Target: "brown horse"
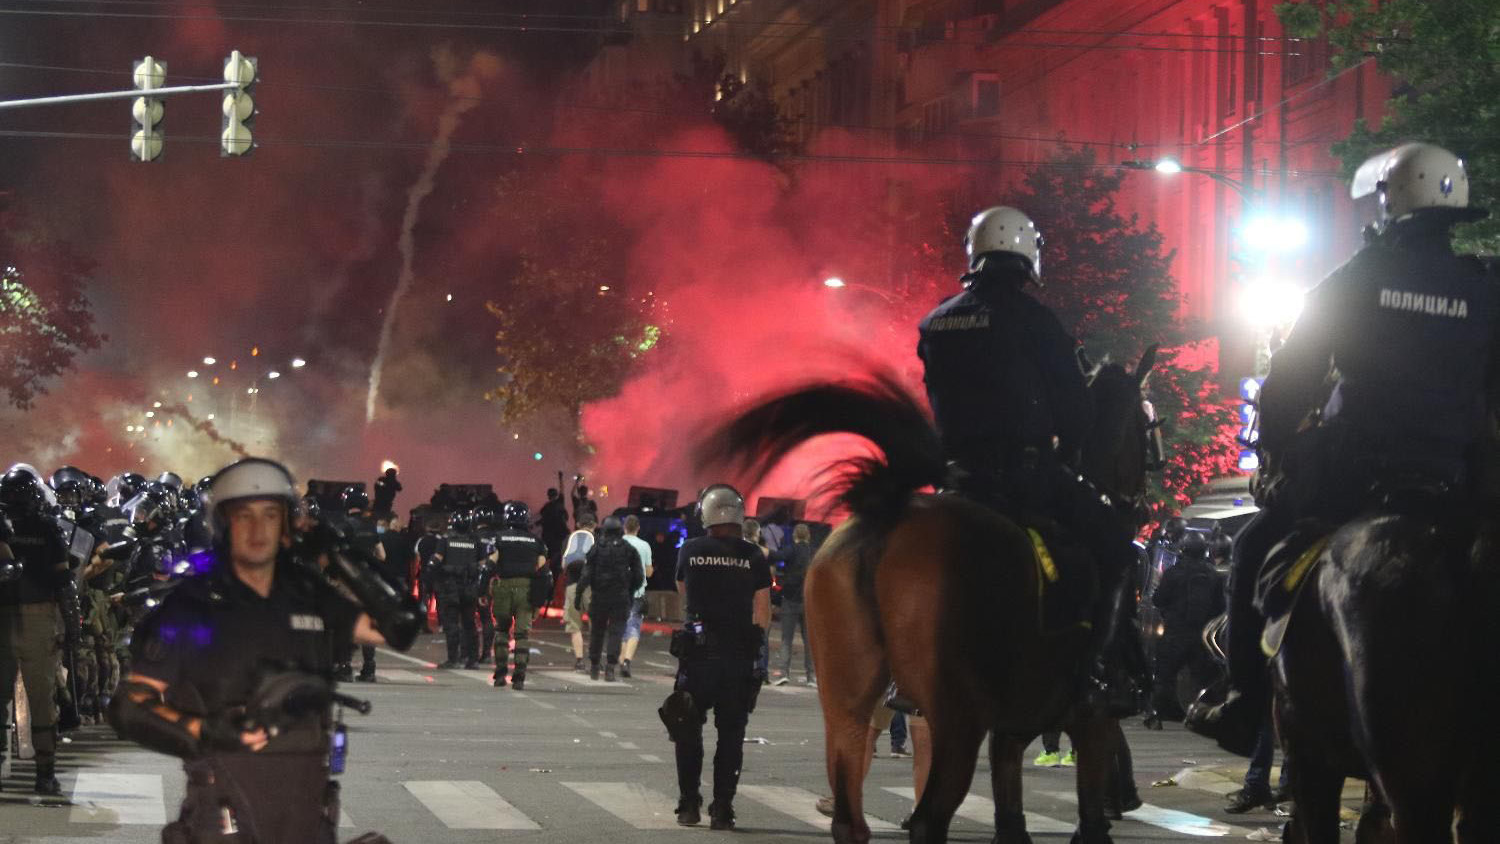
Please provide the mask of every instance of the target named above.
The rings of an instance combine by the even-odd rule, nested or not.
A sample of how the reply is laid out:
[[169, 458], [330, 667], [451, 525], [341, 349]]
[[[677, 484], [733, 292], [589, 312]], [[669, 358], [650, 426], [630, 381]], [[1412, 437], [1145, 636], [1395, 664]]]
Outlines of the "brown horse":
[[[1038, 555], [1028, 532], [990, 508], [958, 496], [918, 494], [920, 489], [944, 483], [946, 467], [939, 439], [922, 406], [889, 377], [876, 376], [864, 383], [811, 385], [765, 401], [726, 424], [698, 452], [707, 460], [737, 460], [752, 478], [759, 477], [792, 448], [820, 434], [854, 433], [874, 443], [884, 454], [848, 462], [838, 483], [839, 500], [852, 515], [820, 549], [804, 584], [809, 638], [819, 672], [829, 779], [834, 798], [833, 836], [839, 842], [866, 842], [871, 835], [862, 809], [862, 785], [868, 762], [867, 724], [892, 678], [926, 715], [932, 735], [932, 768], [911, 822], [911, 842], [944, 842], [952, 817], [968, 791], [985, 733], [1029, 737], [1070, 720], [1089, 632], [1076, 626], [1054, 635], [1043, 632]], [[1151, 366], [1151, 351], [1134, 374], [1106, 365], [1092, 382], [1101, 416], [1093, 449], [1113, 447], [1117, 453], [1092, 457], [1107, 489], [1133, 492], [1143, 486], [1147, 429], [1138, 388]], [[1071, 720], [1078, 757], [1080, 830], [1075, 840], [1096, 844], [1110, 841], [1102, 802], [1116, 741], [1105, 720]], [[997, 812], [1020, 812], [1019, 783], [995, 780]], [[1007, 759], [1016, 739], [991, 744]], [[1009, 816], [996, 819], [1014, 829]]]
[[1308, 844], [1338, 843], [1340, 795], [1345, 776], [1370, 779], [1374, 801], [1362, 818], [1356, 840], [1420, 844], [1453, 841], [1456, 814], [1458, 842], [1500, 841], [1500, 772], [1494, 767], [1498, 740], [1492, 718], [1497, 680], [1494, 652], [1497, 598], [1496, 539], [1492, 526], [1476, 531], [1477, 517], [1457, 501], [1406, 496], [1406, 501], [1387, 501], [1333, 532], [1295, 604], [1280, 652], [1274, 661], [1277, 724], [1291, 765], [1296, 811], [1286, 840]]

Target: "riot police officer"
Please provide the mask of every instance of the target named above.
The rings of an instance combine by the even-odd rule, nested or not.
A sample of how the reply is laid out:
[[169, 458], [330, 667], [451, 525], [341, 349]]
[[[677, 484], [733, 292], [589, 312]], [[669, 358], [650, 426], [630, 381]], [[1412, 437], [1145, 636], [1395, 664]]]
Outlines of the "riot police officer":
[[334, 551], [329, 566], [360, 601], [359, 606], [342, 596], [315, 568], [293, 562], [290, 553], [291, 517], [299, 499], [290, 473], [274, 461], [247, 457], [219, 471], [209, 492], [215, 558], [209, 572], [183, 580], [140, 625], [133, 636], [133, 668], [116, 693], [110, 709], [111, 722], [121, 735], [156, 751], [183, 758], [188, 780], [180, 817], [163, 831], [163, 841], [186, 843], [235, 840], [253, 844], [333, 843], [339, 816], [337, 783], [329, 777], [344, 764], [336, 737], [344, 730], [333, 718], [332, 665], [352, 642], [409, 647], [418, 630], [414, 613], [369, 568]]
[[[1309, 293], [1297, 323], [1274, 358], [1260, 395], [1259, 447], [1263, 456], [1261, 510], [1236, 540], [1232, 558], [1228, 654], [1232, 692], [1220, 707], [1193, 706], [1187, 726], [1217, 739], [1226, 750], [1249, 756], [1269, 702], [1270, 686], [1259, 644], [1264, 622], [1253, 603], [1259, 570], [1271, 548], [1303, 517], [1336, 523], [1354, 516], [1368, 490], [1384, 478], [1417, 479], [1463, 491], [1469, 481], [1468, 456], [1485, 434], [1486, 386], [1500, 307], [1492, 274], [1479, 259], [1453, 253], [1451, 227], [1488, 216], [1486, 211], [1468, 207], [1469, 184], [1463, 162], [1447, 149], [1412, 142], [1371, 158], [1357, 172], [1351, 192], [1356, 197], [1377, 193], [1380, 216], [1366, 246]], [[1331, 372], [1338, 376], [1330, 395], [1325, 386]]]
[[433, 557], [437, 564], [435, 579], [441, 621], [446, 637], [447, 659], [438, 667], [474, 669], [478, 667], [476, 616], [482, 545], [473, 532], [469, 513], [459, 512], [451, 517], [448, 530], [443, 536]]
[[1204, 625], [1224, 611], [1225, 599], [1223, 585], [1211, 559], [1213, 549], [1209, 538], [1204, 532], [1183, 530], [1180, 534], [1174, 564], [1166, 570], [1150, 599], [1163, 618], [1164, 632], [1155, 649], [1155, 692], [1152, 703], [1152, 713], [1146, 718], [1146, 726], [1160, 729], [1163, 712], [1172, 717], [1179, 711], [1176, 697], [1178, 675], [1184, 667], [1189, 667], [1195, 676], [1202, 673], [1199, 669], [1207, 653], [1201, 644]]
[[494, 687], [506, 686], [507, 662], [504, 645], [514, 631], [512, 687], [523, 689], [530, 652], [529, 633], [535, 610], [530, 598], [534, 579], [547, 567], [546, 546], [530, 532], [530, 513], [526, 505], [519, 501], [507, 501], [502, 508], [503, 529], [494, 536], [497, 553], [495, 565], [487, 568], [492, 574], [488, 587], [496, 625], [502, 635], [495, 650]]
[[713, 776], [713, 801], [709, 807], [711, 828], [723, 830], [734, 828], [733, 802], [742, 765], [744, 732], [762, 682], [755, 669], [770, 618], [771, 571], [762, 550], [743, 539], [744, 500], [735, 489], [723, 484], [709, 487], [700, 495], [699, 508], [707, 534], [687, 541], [679, 551], [676, 579], [685, 603], [687, 626], [674, 635], [672, 651], [679, 659], [675, 690], [659, 710], [674, 745], [680, 797], [676, 812], [680, 825], [696, 825], [700, 820], [701, 797], [699, 787], [704, 755], [703, 728], [710, 710], [714, 712], [717, 740]]
[[1092, 419], [1091, 403], [1076, 353], [1078, 345], [1051, 311], [1024, 291], [1027, 284], [1039, 282], [1042, 239], [1030, 217], [1013, 207], [992, 207], [973, 217], [965, 242], [971, 270], [963, 277], [965, 290], [941, 304], [921, 321], [918, 353], [925, 365], [924, 382], [944, 448], [956, 472], [953, 481], [958, 491], [1025, 522], [1037, 517], [1066, 527], [1072, 538], [1085, 544], [1099, 571], [1102, 598], [1096, 603], [1089, 665], [1095, 684], [1102, 686], [1107, 675], [1100, 664], [1134, 604], [1128, 576], [1137, 563], [1130, 528], [1101, 502], [1097, 493], [1080, 481], [1076, 468]]
[[55, 702], [58, 657], [57, 637], [60, 621], [59, 594], [69, 582], [69, 553], [40, 480], [34, 474], [13, 468], [0, 478], [0, 548], [0, 558], [9, 558], [19, 565], [3, 567], [7, 575], [0, 582], [0, 713], [12, 702], [18, 670], [24, 682], [36, 759], [34, 790], [43, 795], [59, 795], [62, 789], [56, 777], [57, 717]]
[[[492, 598], [488, 587], [494, 568], [482, 562], [480, 581], [477, 592], [476, 610], [478, 619], [480, 663], [489, 663], [496, 635], [496, 625], [492, 610]], [[472, 511], [473, 532], [480, 544], [480, 558], [485, 561], [497, 550], [499, 530], [496, 524], [496, 513], [493, 507], [479, 506]]]
[[438, 616], [442, 617], [441, 600], [436, 586], [438, 563], [437, 555], [441, 546], [441, 533], [444, 526], [441, 518], [428, 516], [422, 522], [422, 534], [415, 542], [414, 549], [418, 562], [418, 601], [421, 609], [423, 632], [432, 632], [428, 618], [429, 609], [436, 600]]
[[[344, 538], [356, 552], [371, 560], [383, 565], [385, 561], [385, 551], [375, 524], [369, 515], [370, 499], [363, 489], [356, 486], [350, 486], [342, 491], [340, 499], [343, 516], [341, 527]], [[337, 679], [346, 682], [352, 679], [361, 682], [374, 682], [376, 677], [375, 648], [370, 645], [361, 645], [360, 649], [362, 665], [358, 675], [354, 676], [352, 668], [352, 655], [337, 667]]]

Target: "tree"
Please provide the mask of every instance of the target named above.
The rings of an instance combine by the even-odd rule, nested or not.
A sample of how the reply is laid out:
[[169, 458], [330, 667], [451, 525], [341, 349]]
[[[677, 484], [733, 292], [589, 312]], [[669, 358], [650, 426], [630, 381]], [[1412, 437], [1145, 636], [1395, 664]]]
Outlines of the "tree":
[[[1306, 38], [1327, 37], [1334, 50], [1334, 69], [1342, 69], [1374, 57], [1379, 68], [1396, 79], [1397, 85], [1378, 126], [1359, 120], [1349, 137], [1332, 146], [1349, 175], [1372, 154], [1406, 141], [1426, 141], [1448, 148], [1465, 159], [1469, 171], [1472, 205], [1500, 209], [1500, 111], [1500, 94], [1500, 2], [1436, 2], [1432, 0], [1319, 0], [1279, 4], [1276, 10], [1289, 34]], [[1456, 240], [1460, 248], [1491, 253], [1500, 251], [1500, 219], [1494, 217], [1458, 229]]]
[[1165, 250], [1162, 234], [1153, 224], [1143, 226], [1138, 216], [1121, 214], [1114, 199], [1127, 174], [1098, 166], [1091, 149], [1063, 147], [1051, 161], [1031, 169], [1008, 203], [1027, 210], [1046, 240], [1042, 255], [1044, 284], [1036, 294], [1059, 315], [1061, 322], [1097, 357], [1106, 352], [1116, 361], [1129, 366], [1152, 344], [1162, 347], [1148, 393], [1164, 423], [1164, 443], [1168, 464], [1151, 496], [1157, 509], [1185, 504], [1196, 486], [1233, 470], [1236, 450], [1234, 443], [1235, 410], [1221, 395], [1212, 370], [1188, 368], [1180, 363], [1184, 346], [1205, 338], [1201, 327], [1182, 319], [1183, 299], [1169, 271], [1174, 254]]
[[[625, 283], [623, 230], [581, 201], [568, 202], [565, 197], [587, 197], [586, 184], [571, 185], [556, 176], [544, 188], [520, 175], [503, 179], [501, 190], [517, 213], [510, 226], [520, 247], [516, 270], [504, 284], [505, 296], [485, 305], [499, 323], [496, 334], [500, 382], [485, 398], [503, 403], [502, 417], [509, 423], [548, 407], [562, 408], [576, 421], [584, 404], [614, 395], [634, 360], [654, 348], [662, 331], [650, 321], [655, 308], [653, 293], [633, 294]], [[576, 237], [575, 232], [594, 232], [590, 237]]]
[[28, 410], [38, 396], [47, 392], [47, 380], [69, 370], [78, 354], [98, 347], [105, 338], [95, 331], [84, 287], [92, 265], [72, 253], [66, 246], [34, 233], [19, 231], [11, 214], [0, 213], [0, 387], [9, 403], [19, 409]]

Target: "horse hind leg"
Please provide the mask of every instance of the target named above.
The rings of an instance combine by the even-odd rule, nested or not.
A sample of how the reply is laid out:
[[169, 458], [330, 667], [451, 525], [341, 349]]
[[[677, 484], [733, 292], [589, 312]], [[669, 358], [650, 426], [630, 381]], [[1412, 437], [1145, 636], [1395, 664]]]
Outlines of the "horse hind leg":
[[1339, 812], [1344, 778], [1342, 774], [1311, 754], [1306, 754], [1306, 758], [1302, 755], [1296, 755], [1284, 764], [1292, 764], [1291, 787], [1295, 803], [1294, 813], [1283, 840], [1297, 844], [1339, 844], [1341, 839]]
[[991, 844], [1033, 844], [1026, 830], [1023, 803], [1022, 771], [1024, 750], [1030, 740], [1015, 736], [992, 733], [990, 737], [989, 753], [991, 769], [992, 791], [995, 807], [995, 833]]
[[932, 764], [923, 793], [912, 814], [909, 841], [913, 844], [945, 844], [952, 817], [967, 796], [974, 773], [980, 744], [985, 736], [985, 729], [973, 716], [972, 712], [953, 707], [943, 707], [928, 714], [933, 746]]
[[819, 674], [819, 697], [824, 718], [827, 772], [834, 802], [833, 839], [841, 844], [861, 844], [871, 837], [862, 808], [862, 789], [869, 761], [869, 722], [889, 679], [876, 625], [874, 608], [864, 603], [854, 581], [855, 561], [852, 554], [834, 553], [811, 568], [805, 587], [808, 639]]

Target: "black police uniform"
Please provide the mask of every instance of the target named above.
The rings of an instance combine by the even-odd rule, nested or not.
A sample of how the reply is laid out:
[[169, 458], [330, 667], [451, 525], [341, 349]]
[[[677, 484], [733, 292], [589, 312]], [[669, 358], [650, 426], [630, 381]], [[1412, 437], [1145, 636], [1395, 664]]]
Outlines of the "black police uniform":
[[[514, 633], [514, 683], [524, 683], [530, 653], [529, 632], [536, 608], [530, 603], [532, 581], [537, 572], [537, 560], [546, 555], [547, 547], [526, 529], [508, 528], [499, 532], [495, 539], [498, 557], [493, 569], [494, 579], [487, 588], [498, 630], [507, 641]], [[495, 679], [502, 682], [506, 675], [506, 659], [503, 639], [495, 653]]]
[[[191, 716], [212, 717], [252, 704], [258, 684], [270, 670], [297, 670], [326, 678], [351, 644], [360, 609], [310, 570], [284, 559], [277, 562], [271, 592], [264, 598], [240, 581], [227, 563], [219, 563], [211, 573], [185, 580], [139, 626], [132, 637], [133, 672], [167, 684], [167, 704]], [[244, 841], [250, 844], [334, 842], [339, 815], [337, 783], [330, 779], [329, 757], [332, 723], [329, 711], [311, 713], [283, 726], [262, 751], [213, 749], [183, 761], [188, 781], [180, 818], [163, 831], [164, 843]], [[236, 829], [241, 838], [226, 835]]]
[[443, 559], [435, 574], [435, 585], [438, 596], [441, 622], [446, 635], [447, 657], [446, 666], [477, 664], [476, 606], [481, 545], [474, 533], [455, 532], [443, 536], [438, 547]]
[[427, 613], [430, 601], [436, 598], [439, 617], [441, 620], [441, 597], [437, 592], [436, 585], [438, 564], [433, 556], [441, 551], [442, 537], [435, 533], [425, 531], [414, 544], [414, 550], [418, 558], [418, 597], [423, 619], [424, 629], [427, 625]]
[[589, 659], [596, 672], [603, 656], [610, 668], [609, 677], [613, 678], [614, 666], [618, 666], [624, 631], [634, 593], [644, 580], [644, 567], [639, 554], [622, 536], [604, 536], [589, 550], [575, 600], [581, 602], [585, 590], [591, 590], [589, 613], [591, 621]]
[[1072, 538], [1084, 544], [1099, 569], [1103, 597], [1095, 607], [1093, 656], [1101, 657], [1134, 608], [1125, 580], [1136, 562], [1129, 526], [1069, 467], [1076, 465], [1093, 419], [1092, 404], [1076, 353], [1077, 344], [1050, 310], [1022, 291], [1030, 270], [1002, 254], [973, 276], [970, 288], [944, 302], [921, 321], [918, 353], [925, 365], [924, 383], [947, 456], [958, 467], [957, 490], [1028, 523], [1037, 515], [1070, 529]]
[[698, 801], [703, 758], [702, 724], [713, 709], [718, 738], [714, 759], [713, 796], [716, 803], [728, 807], [735, 796], [743, 759], [743, 740], [753, 697], [761, 685], [754, 673], [764, 634], [753, 622], [754, 595], [771, 586], [771, 572], [764, 555], [757, 546], [740, 538], [722, 538], [709, 535], [687, 541], [679, 551], [676, 580], [685, 585], [687, 619], [702, 626], [702, 641], [692, 643], [680, 658], [675, 689], [690, 694], [699, 719], [673, 736], [680, 794], [684, 802]]
[[479, 661], [484, 663], [490, 660], [496, 634], [496, 624], [493, 611], [492, 599], [489, 593], [489, 582], [493, 576], [493, 567], [486, 562], [497, 549], [499, 531], [491, 526], [483, 526], [475, 530], [475, 536], [479, 543], [480, 550], [479, 579], [476, 586], [476, 609], [478, 620]]
[[394, 502], [397, 495], [403, 488], [398, 479], [387, 475], [383, 475], [374, 482], [374, 498], [373, 511], [378, 514], [388, 514], [393, 512]]
[[[1413, 477], [1462, 485], [1471, 451], [1484, 435], [1486, 375], [1491, 370], [1500, 300], [1493, 276], [1479, 259], [1452, 252], [1450, 227], [1474, 216], [1471, 210], [1428, 209], [1392, 225], [1308, 294], [1301, 317], [1273, 360], [1260, 394], [1260, 445], [1273, 472], [1285, 481], [1261, 502], [1263, 508], [1237, 538], [1233, 554], [1230, 598], [1229, 667], [1233, 685], [1244, 695], [1257, 700], [1269, 694], [1259, 642], [1264, 622], [1254, 605], [1256, 578], [1269, 550], [1289, 532], [1297, 518], [1314, 517], [1335, 523], [1353, 517], [1371, 484], [1385, 477]], [[1321, 426], [1299, 433], [1304, 420], [1321, 407]], [[1331, 372], [1338, 373], [1331, 395], [1325, 385]]]
[[[344, 517], [342, 527], [350, 546], [384, 576], [384, 564], [379, 563], [374, 556], [377, 548], [381, 547], [381, 536], [377, 531], [374, 521], [360, 513], [351, 513]], [[361, 658], [360, 678], [364, 680], [373, 680], [376, 674], [375, 651], [374, 646], [364, 645], [359, 647]], [[336, 669], [340, 679], [349, 680], [352, 673], [352, 642], [350, 653], [340, 661]]]
[[39, 791], [54, 778], [56, 754], [56, 706], [57, 632], [60, 618], [58, 596], [68, 579], [68, 553], [56, 521], [37, 512], [9, 513], [9, 520], [0, 517], [0, 538], [20, 565], [19, 578], [0, 585], [0, 713], [12, 701], [18, 671], [24, 680], [31, 721], [32, 742], [36, 753], [36, 778]]
[[1208, 655], [1201, 645], [1203, 626], [1224, 611], [1226, 602], [1224, 584], [1208, 556], [1210, 550], [1206, 542], [1200, 539], [1178, 556], [1176, 563], [1166, 570], [1150, 599], [1162, 615], [1165, 629], [1155, 651], [1155, 686], [1153, 709], [1157, 714], [1174, 713], [1179, 707], [1177, 699], [1177, 677], [1183, 667], [1193, 667], [1197, 678], [1202, 660], [1194, 657]]

